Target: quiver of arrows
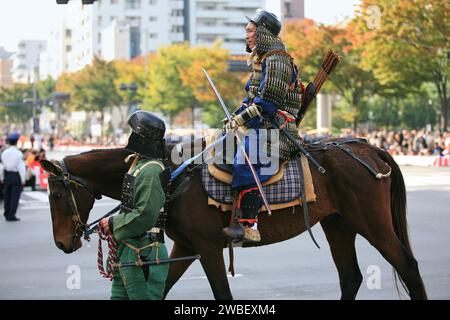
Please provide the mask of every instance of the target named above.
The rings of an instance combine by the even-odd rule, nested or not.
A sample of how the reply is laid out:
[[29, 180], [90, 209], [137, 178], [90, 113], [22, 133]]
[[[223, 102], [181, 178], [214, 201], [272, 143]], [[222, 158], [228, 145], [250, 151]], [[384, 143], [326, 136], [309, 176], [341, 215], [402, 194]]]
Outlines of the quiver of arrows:
[[302, 105], [297, 116], [297, 120], [296, 123], [298, 127], [305, 115], [312, 101], [316, 96], [332, 71], [333, 71], [340, 61], [340, 56], [335, 53], [330, 49], [325, 55], [320, 69], [316, 75], [314, 81], [309, 83], [303, 93], [302, 101]]

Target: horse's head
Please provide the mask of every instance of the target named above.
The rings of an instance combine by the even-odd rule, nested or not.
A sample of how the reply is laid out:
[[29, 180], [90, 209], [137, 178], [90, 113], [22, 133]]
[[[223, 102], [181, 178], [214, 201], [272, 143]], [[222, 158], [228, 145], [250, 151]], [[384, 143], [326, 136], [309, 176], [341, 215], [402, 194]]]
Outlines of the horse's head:
[[42, 160], [40, 163], [45, 171], [49, 173], [48, 186], [48, 192], [51, 214], [54, 240], [57, 247], [66, 253], [72, 253], [81, 247], [81, 237], [86, 226], [89, 213], [92, 208], [96, 198], [100, 197], [89, 185], [85, 179], [70, 174], [65, 166], [64, 162]]

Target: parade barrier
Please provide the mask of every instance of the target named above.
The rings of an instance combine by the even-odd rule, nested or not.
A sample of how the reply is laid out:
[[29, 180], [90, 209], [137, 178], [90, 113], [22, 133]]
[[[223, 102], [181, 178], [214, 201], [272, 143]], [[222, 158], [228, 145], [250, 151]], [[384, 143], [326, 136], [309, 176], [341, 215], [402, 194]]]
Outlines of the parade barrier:
[[448, 156], [439, 156], [435, 157], [435, 159], [433, 163], [433, 166], [438, 167], [450, 167], [450, 155], [446, 155]]
[[450, 167], [450, 155], [442, 156], [410, 156], [396, 155], [398, 156], [393, 156], [395, 160], [399, 165], [420, 166], [425, 166], [446, 167]]

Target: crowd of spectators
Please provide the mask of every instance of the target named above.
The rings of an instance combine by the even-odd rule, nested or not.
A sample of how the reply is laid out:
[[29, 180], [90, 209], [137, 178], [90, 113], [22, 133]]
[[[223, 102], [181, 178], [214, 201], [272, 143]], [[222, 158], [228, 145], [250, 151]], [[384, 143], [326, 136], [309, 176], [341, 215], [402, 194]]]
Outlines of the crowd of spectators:
[[[350, 131], [342, 131], [339, 137], [351, 137], [349, 136], [361, 137], [367, 139], [369, 143], [388, 151], [392, 155], [407, 155], [430, 156], [443, 156], [450, 155], [450, 132], [441, 132], [437, 131], [433, 132], [424, 129], [420, 130], [378, 131], [373, 131], [369, 133], [359, 133], [355, 134]], [[305, 141], [309, 143], [332, 137], [332, 135], [326, 132], [317, 133], [316, 131], [311, 133], [306, 133], [304, 136]]]
[[400, 155], [439, 156], [450, 155], [450, 132], [432, 132], [425, 130], [403, 130], [398, 132], [392, 131], [387, 132], [385, 131], [371, 132], [367, 137], [370, 143], [386, 150], [393, 155]]

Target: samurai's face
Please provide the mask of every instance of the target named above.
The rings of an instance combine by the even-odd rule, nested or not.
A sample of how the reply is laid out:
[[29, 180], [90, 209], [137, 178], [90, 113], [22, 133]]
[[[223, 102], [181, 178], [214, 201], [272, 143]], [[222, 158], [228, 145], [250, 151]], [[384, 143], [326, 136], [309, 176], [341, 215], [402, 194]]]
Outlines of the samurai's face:
[[256, 26], [254, 23], [250, 22], [249, 22], [246, 27], [246, 38], [247, 46], [251, 49], [253, 49], [256, 45]]

